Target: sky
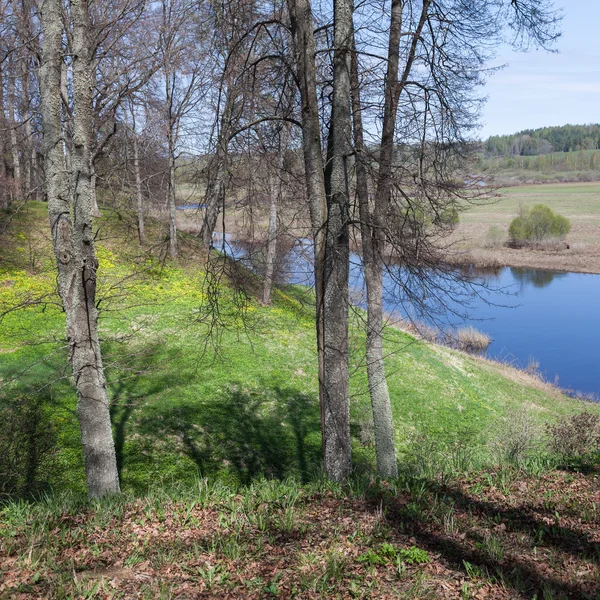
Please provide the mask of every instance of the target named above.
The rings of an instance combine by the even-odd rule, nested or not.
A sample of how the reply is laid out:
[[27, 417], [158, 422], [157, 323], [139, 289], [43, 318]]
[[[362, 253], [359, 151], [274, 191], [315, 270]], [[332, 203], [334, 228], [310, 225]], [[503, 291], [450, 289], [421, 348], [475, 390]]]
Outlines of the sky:
[[555, 6], [563, 10], [562, 36], [555, 45], [556, 53], [549, 53], [543, 50], [532, 50], [526, 53], [513, 51], [510, 47], [502, 47], [494, 64], [498, 65], [507, 64], [505, 68], [491, 76], [483, 91], [489, 99], [483, 111], [480, 138], [485, 139], [491, 135], [510, 134], [526, 129], [553, 125], [600, 123], [600, 0], [555, 0]]

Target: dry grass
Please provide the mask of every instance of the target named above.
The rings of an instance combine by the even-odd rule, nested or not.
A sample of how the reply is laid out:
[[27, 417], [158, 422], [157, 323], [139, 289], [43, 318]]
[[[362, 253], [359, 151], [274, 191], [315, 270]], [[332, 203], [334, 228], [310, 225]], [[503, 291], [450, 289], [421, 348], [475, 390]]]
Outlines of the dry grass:
[[469, 352], [482, 352], [491, 344], [491, 337], [471, 326], [467, 326], [457, 330], [451, 334], [451, 344], [457, 348]]
[[[482, 268], [501, 265], [508, 266], [594, 273], [600, 273], [600, 182], [586, 183], [539, 185], [525, 185], [500, 190], [501, 197], [498, 201], [487, 205], [473, 207], [461, 214], [460, 222], [449, 241], [454, 245], [455, 253], [449, 260], [456, 264], [470, 264]], [[503, 243], [508, 237], [507, 233], [510, 222], [519, 212], [521, 205], [532, 206], [537, 203], [543, 203], [568, 218], [572, 224], [572, 228], [565, 241], [520, 249], [509, 248]]]

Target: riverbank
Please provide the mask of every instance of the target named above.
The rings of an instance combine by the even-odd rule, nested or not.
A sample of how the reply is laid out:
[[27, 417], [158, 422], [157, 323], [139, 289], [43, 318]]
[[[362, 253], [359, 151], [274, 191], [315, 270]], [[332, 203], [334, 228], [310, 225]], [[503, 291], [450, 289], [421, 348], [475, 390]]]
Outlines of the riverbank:
[[[139, 492], [161, 476], [191, 484], [198, 474], [246, 483], [259, 476], [307, 478], [318, 471], [320, 455], [318, 394], [314, 334], [313, 301], [310, 290], [295, 285], [275, 289], [273, 306], [262, 306], [251, 282], [244, 296], [229, 282], [229, 272], [206, 274], [204, 258], [190, 253], [196, 238], [185, 239], [186, 259], [164, 262], [132, 244], [122, 242], [131, 234], [122, 220], [109, 214], [101, 222], [103, 235], [99, 243], [100, 326], [107, 373], [123, 489]], [[45, 205], [33, 203], [10, 224], [15, 245], [0, 246], [0, 310], [31, 299], [31, 304], [22, 310], [7, 313], [0, 329], [0, 380], [0, 405], [16, 398], [34, 400], [41, 412], [39, 426], [50, 432], [53, 451], [42, 456], [51, 463], [35, 465], [41, 484], [57, 489], [82, 489], [83, 473], [79, 430], [74, 411], [76, 399], [65, 371], [64, 316], [57, 303], [51, 246], [38, 235], [48, 238]], [[469, 428], [474, 451], [484, 460], [493, 460], [495, 449], [488, 444], [501, 424], [527, 402], [536, 420], [553, 421], [582, 410], [582, 404], [534, 384], [505, 377], [501, 368], [484, 368], [475, 357], [451, 351], [444, 352], [391, 327], [385, 334], [386, 366], [399, 452], [412, 454], [417, 437], [435, 432], [436, 444], [451, 445]], [[373, 460], [372, 423], [364, 361], [364, 325], [361, 312], [356, 312], [350, 329], [353, 446], [358, 467], [370, 470]], [[29, 254], [23, 251], [30, 243], [40, 250], [33, 271]], [[218, 276], [219, 299], [210, 295]], [[149, 226], [149, 235], [161, 235]]]
[[18, 474], [0, 467], [4, 478], [0, 506], [0, 597], [37, 598], [74, 597], [122, 598], [191, 597], [240, 599], [345, 597], [458, 599], [473, 598], [592, 597], [599, 578], [598, 475], [593, 463], [566, 461], [549, 451], [552, 438], [545, 424], [568, 423], [585, 408], [594, 419], [600, 407], [581, 404], [522, 372], [427, 342], [391, 327], [385, 330], [385, 357], [401, 477], [380, 483], [374, 479], [373, 423], [364, 366], [364, 315], [356, 310], [350, 326], [352, 451], [356, 472], [344, 486], [323, 480], [312, 293], [299, 285], [275, 288], [273, 306], [262, 306], [247, 271], [234, 287], [226, 269], [207, 288], [206, 257], [195, 253], [197, 239], [184, 237], [185, 258], [173, 261], [160, 259], [162, 231], [148, 223], [149, 246], [137, 248], [126, 223], [115, 215], [104, 216], [98, 244], [100, 327], [123, 496], [90, 503], [85, 497], [82, 456], [74, 390], [66, 364], [63, 314], [56, 296], [54, 261], [48, 241], [46, 206], [33, 203], [11, 222], [10, 244], [0, 244], [0, 310], [31, 300], [23, 310], [5, 313], [0, 332], [0, 448], [10, 448]]
[[[454, 250], [448, 257], [454, 264], [471, 264], [480, 268], [505, 266], [600, 274], [600, 182], [575, 183], [527, 185], [500, 189], [498, 199], [491, 203], [472, 207], [460, 214], [460, 222], [446, 243], [450, 243]], [[564, 241], [546, 244], [536, 248], [513, 249], [507, 246], [509, 224], [523, 207], [529, 207], [540, 202], [550, 207], [553, 211], [570, 219], [572, 227]]]
[[[489, 226], [478, 223], [460, 223], [447, 243], [451, 243], [453, 250], [446, 255], [446, 259], [452, 264], [459, 266], [470, 265], [483, 269], [507, 267], [527, 268], [582, 273], [600, 274], [600, 225], [575, 223], [567, 238], [563, 241], [530, 248], [509, 248], [504, 239], [499, 246], [489, 240]], [[508, 224], [498, 226], [504, 237], [508, 239]]]

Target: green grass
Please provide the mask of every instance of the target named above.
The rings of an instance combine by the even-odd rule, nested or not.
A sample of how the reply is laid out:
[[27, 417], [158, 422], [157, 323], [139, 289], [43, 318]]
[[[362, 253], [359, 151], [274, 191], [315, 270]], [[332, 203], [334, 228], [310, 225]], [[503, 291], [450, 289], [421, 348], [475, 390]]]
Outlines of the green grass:
[[[101, 313], [100, 328], [122, 488], [138, 495], [157, 485], [194, 484], [200, 476], [230, 484], [248, 484], [260, 477], [309, 481], [319, 477], [321, 447], [313, 316], [310, 290], [289, 286], [275, 291], [273, 307], [262, 307], [252, 293], [238, 293], [227, 277], [216, 283], [219, 299], [218, 328], [208, 312], [209, 297], [202, 261], [194, 258], [165, 264], [148, 252], [142, 254], [132, 241], [124, 243], [128, 231], [124, 222], [111, 215], [101, 222], [99, 293]], [[451, 350], [432, 346], [391, 327], [386, 333], [387, 370], [398, 448], [402, 462], [442, 457], [449, 469], [458, 469], [491, 456], [489, 442], [505, 418], [525, 404], [537, 420], [550, 420], [582, 409], [578, 402], [505, 376], [503, 369]], [[5, 314], [0, 325], [0, 402], [6, 404], [15, 398], [35, 399], [40, 408], [40, 427], [51, 433], [54, 451], [38, 458], [37, 489], [84, 491], [83, 465], [75, 411], [76, 397], [65, 359], [63, 316], [54, 290], [55, 282], [48, 242], [32, 224], [46, 228], [44, 205], [33, 204], [14, 220], [0, 256], [0, 314], [16, 303], [39, 301], [25, 309]], [[370, 425], [366, 376], [362, 367], [364, 338], [358, 325], [363, 315], [356, 313], [351, 333], [352, 355], [351, 401], [354, 458], [359, 472], [372, 470], [374, 451], [363, 435]], [[35, 238], [38, 266], [32, 271], [26, 248], [29, 236]], [[422, 441], [426, 438], [435, 442], [435, 451]]]
[[535, 204], [542, 203], [550, 207], [553, 211], [565, 216], [575, 223], [582, 223], [592, 225], [600, 225], [600, 182], [592, 183], [576, 183], [550, 184], [510, 187], [499, 189], [500, 199], [496, 202], [471, 208], [467, 211], [461, 214], [461, 223], [508, 224], [518, 214], [521, 202], [530, 207]]

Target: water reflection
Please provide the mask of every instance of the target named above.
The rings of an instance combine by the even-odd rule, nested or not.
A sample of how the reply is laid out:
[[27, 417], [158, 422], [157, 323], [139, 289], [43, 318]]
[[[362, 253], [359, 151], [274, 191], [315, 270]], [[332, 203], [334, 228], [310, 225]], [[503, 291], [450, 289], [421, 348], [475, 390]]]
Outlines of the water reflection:
[[568, 276], [567, 272], [556, 271], [526, 268], [511, 267], [510, 270], [513, 278], [523, 286], [530, 284], [537, 288], [544, 288], [548, 286], [557, 278], [563, 278]]

